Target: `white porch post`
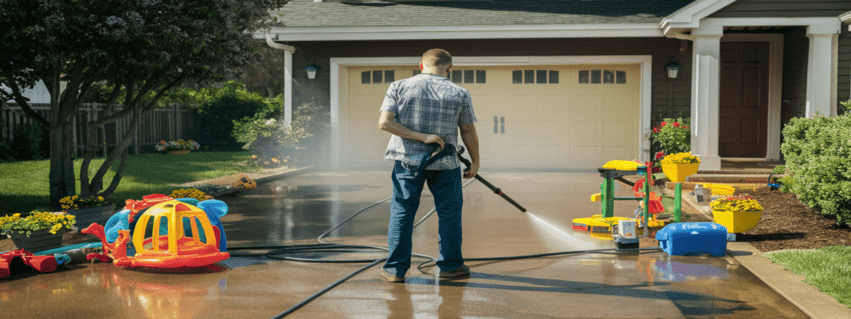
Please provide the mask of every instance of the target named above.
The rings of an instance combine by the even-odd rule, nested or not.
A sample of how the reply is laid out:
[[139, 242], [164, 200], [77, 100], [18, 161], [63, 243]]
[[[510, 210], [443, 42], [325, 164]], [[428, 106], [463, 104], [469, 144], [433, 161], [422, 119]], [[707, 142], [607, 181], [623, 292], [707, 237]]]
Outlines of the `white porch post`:
[[813, 117], [817, 112], [824, 116], [835, 116], [837, 111], [836, 108], [836, 88], [835, 84], [836, 74], [836, 58], [838, 47], [838, 35], [834, 32], [825, 32], [816, 26], [809, 26], [807, 29], [807, 35], [810, 39], [809, 45], [806, 101], [805, 117]]
[[723, 35], [723, 27], [703, 27], [693, 30], [692, 35], [694, 37], [693, 58], [691, 116], [692, 125], [691, 146], [691, 152], [699, 156], [702, 162], [700, 166], [701, 170], [721, 170], [721, 160], [718, 147], [719, 137], [719, 120], [720, 116], [719, 101], [720, 69], [720, 39]]

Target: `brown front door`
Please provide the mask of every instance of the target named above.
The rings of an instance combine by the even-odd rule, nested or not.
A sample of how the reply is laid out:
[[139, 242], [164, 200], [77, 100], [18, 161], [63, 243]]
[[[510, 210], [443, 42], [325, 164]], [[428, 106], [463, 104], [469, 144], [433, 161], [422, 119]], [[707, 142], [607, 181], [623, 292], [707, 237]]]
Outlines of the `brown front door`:
[[769, 49], [768, 43], [721, 43], [720, 105], [719, 152], [720, 157], [740, 157], [761, 158], [766, 156], [767, 140], [768, 100]]

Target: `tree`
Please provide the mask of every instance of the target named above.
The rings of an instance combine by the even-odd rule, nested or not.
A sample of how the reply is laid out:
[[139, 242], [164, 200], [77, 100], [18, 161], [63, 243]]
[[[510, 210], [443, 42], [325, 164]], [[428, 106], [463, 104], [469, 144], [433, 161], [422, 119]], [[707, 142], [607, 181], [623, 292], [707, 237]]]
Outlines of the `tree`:
[[[60, 198], [76, 194], [71, 119], [96, 86], [105, 85], [113, 89], [102, 102], [113, 103], [122, 95], [123, 107], [108, 109], [100, 118], [86, 124], [88, 139], [80, 178], [82, 196], [109, 196], [118, 185], [122, 176], [128, 148], [138, 127], [141, 116], [151, 111], [169, 90], [187, 81], [210, 82], [238, 76], [233, 73], [244, 68], [257, 54], [252, 33], [275, 23], [268, 11], [283, 6], [286, 0], [0, 0], [0, 54], [0, 83], [9, 89], [0, 89], [0, 100], [14, 100], [30, 118], [50, 129], [50, 203], [57, 210]], [[126, 117], [132, 119], [128, 130], [91, 179], [88, 175], [88, 166], [95, 153], [95, 129]], [[37, 81], [43, 81], [51, 93], [50, 116], [45, 118], [34, 112], [21, 92], [25, 88], [32, 88]], [[105, 190], [102, 179], [110, 166], [120, 158], [120, 164], [115, 176]], [[60, 93], [60, 81], [67, 82], [66, 89]]]

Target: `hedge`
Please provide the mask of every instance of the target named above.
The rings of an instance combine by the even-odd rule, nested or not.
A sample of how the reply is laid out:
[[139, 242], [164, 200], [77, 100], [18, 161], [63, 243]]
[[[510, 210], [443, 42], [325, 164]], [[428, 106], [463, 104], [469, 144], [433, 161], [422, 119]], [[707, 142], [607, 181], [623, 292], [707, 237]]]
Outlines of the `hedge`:
[[794, 118], [783, 129], [784, 141], [781, 148], [786, 160], [786, 167], [795, 179], [791, 189], [803, 203], [827, 216], [835, 216], [838, 225], [851, 225], [851, 113], [834, 117]]

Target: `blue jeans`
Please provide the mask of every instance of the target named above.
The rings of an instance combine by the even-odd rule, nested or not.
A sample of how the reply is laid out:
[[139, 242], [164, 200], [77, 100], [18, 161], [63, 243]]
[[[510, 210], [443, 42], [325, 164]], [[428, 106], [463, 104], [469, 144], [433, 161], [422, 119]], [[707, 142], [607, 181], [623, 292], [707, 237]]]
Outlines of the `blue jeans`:
[[388, 233], [389, 256], [383, 267], [387, 273], [397, 276], [404, 276], [411, 264], [412, 242], [412, 235], [413, 225], [420, 201], [420, 197], [425, 183], [427, 183], [433, 195], [439, 221], [438, 237], [440, 254], [437, 265], [441, 271], [451, 271], [463, 266], [463, 258], [461, 253], [462, 237], [462, 218], [461, 214], [463, 201], [460, 168], [442, 171], [427, 171], [423, 169], [426, 164], [412, 165], [397, 161], [392, 175], [393, 187], [393, 198], [391, 204], [391, 214]]

